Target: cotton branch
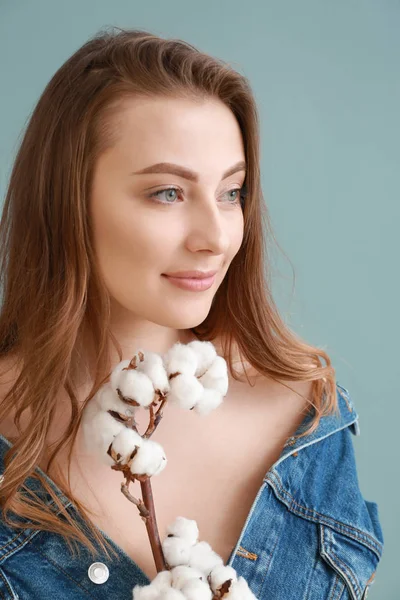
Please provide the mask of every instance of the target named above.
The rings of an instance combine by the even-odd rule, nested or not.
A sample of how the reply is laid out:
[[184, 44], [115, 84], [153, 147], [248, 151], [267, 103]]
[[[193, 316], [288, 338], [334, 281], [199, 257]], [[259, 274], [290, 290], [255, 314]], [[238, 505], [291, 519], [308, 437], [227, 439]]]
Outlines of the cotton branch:
[[[140, 350], [129, 360], [121, 361], [113, 370], [107, 383], [99, 391], [85, 409], [82, 424], [88, 443], [113, 470], [120, 471], [125, 476], [120, 490], [128, 500], [135, 504], [146, 527], [158, 575], [150, 585], [159, 592], [172, 588], [176, 590], [175, 598], [189, 596], [201, 600], [218, 600], [223, 599], [256, 600], [243, 578], [237, 578], [234, 569], [224, 565], [221, 557], [215, 553], [207, 542], [199, 541], [196, 522], [180, 517], [168, 528], [165, 540], [161, 544], [157, 524], [150, 477], [160, 474], [168, 461], [161, 445], [151, 439], [162, 419], [165, 406], [167, 402], [186, 410], [193, 410], [204, 417], [221, 404], [228, 388], [227, 366], [225, 360], [217, 354], [211, 342], [201, 342], [196, 340], [186, 345], [176, 343], [164, 356]], [[139, 408], [149, 410], [149, 423], [142, 436], [138, 431], [135, 413]], [[134, 498], [128, 487], [136, 480], [140, 482], [142, 499]], [[149, 598], [143, 587], [135, 586], [133, 593], [134, 600]]]

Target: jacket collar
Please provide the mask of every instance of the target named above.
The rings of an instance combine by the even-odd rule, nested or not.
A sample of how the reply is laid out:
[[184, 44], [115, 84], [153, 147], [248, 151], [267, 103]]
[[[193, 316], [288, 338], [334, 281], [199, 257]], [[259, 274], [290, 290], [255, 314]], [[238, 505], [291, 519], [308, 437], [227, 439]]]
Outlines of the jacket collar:
[[353, 435], [360, 436], [359, 417], [351, 400], [348, 390], [337, 383], [336, 386], [338, 409], [339, 414], [328, 415], [322, 416], [318, 425], [314, 432], [297, 440], [296, 436], [303, 432], [311, 421], [312, 416], [308, 415], [297, 429], [294, 435], [287, 440], [280, 456], [275, 464], [270, 469], [274, 468], [289, 456], [303, 448], [316, 443], [342, 429], [349, 427]]
[[[51, 496], [47, 493], [38, 479], [31, 476], [26, 479], [26, 487], [40, 495], [44, 500], [47, 505], [55, 506], [54, 501]], [[45, 479], [57, 496], [61, 502], [64, 508], [66, 508], [72, 505], [71, 501], [68, 499], [43, 470], [38, 467], [34, 470]], [[5, 470], [5, 456], [8, 450], [12, 447], [12, 443], [0, 433], [0, 486], [3, 479], [3, 474]], [[24, 521], [26, 519], [20, 519]]]

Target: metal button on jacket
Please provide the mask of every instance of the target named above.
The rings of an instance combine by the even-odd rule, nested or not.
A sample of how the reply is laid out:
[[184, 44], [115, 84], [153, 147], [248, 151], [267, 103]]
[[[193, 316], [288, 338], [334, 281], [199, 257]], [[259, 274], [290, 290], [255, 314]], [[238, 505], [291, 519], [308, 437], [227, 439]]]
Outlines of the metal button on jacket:
[[103, 563], [99, 562], [94, 562], [96, 563], [91, 564], [88, 570], [88, 574], [91, 581], [97, 584], [101, 584], [106, 582], [109, 577], [109, 571], [107, 566]]

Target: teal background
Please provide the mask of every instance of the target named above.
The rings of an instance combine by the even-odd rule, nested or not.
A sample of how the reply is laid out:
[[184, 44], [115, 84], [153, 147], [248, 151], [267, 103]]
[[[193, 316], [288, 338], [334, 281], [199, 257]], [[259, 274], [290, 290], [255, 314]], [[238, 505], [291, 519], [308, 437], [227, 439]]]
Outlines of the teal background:
[[[274, 249], [274, 289], [280, 309], [291, 326], [308, 341], [325, 349], [331, 356], [340, 383], [350, 391], [360, 418], [361, 437], [353, 439], [358, 464], [360, 485], [364, 498], [378, 502], [385, 539], [384, 554], [368, 598], [380, 600], [398, 600], [399, 489], [398, 451], [400, 302], [399, 268], [400, 186], [399, 182], [400, 138], [400, 2], [395, 0], [318, 0], [292, 0], [239, 2], [235, 0], [190, 2], [180, 0], [139, 2], [127, 1], [37, 0], [33, 2], [0, 0], [0, 173], [1, 199], [4, 194], [19, 136], [38, 97], [55, 71], [83, 42], [101, 28], [109, 25], [143, 28], [164, 37], [179, 37], [228, 62], [250, 79], [259, 106], [261, 122], [263, 187], [276, 236], [288, 258]], [[293, 268], [296, 276], [293, 294]]]

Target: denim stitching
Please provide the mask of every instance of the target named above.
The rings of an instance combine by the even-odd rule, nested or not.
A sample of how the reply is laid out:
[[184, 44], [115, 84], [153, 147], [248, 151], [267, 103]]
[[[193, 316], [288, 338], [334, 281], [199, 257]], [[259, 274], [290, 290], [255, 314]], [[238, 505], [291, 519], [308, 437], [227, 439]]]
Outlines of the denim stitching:
[[[337, 573], [334, 574], [336, 575], [333, 588], [328, 600], [335, 600], [335, 593], [339, 582], [342, 584], [343, 584], [343, 580], [341, 579]], [[343, 588], [342, 586], [342, 590], [343, 592]], [[336, 599], [337, 600], [337, 597]]]
[[[21, 546], [23, 546], [25, 542], [30, 542], [31, 538], [39, 532], [35, 531], [34, 530], [27, 538], [23, 539], [19, 545], [14, 548], [10, 549], [7, 553], [2, 556], [1, 559], [5, 559], [6, 558], [12, 553], [13, 553], [18, 550]], [[18, 538], [13, 538], [16, 539]]]
[[316, 567], [320, 561], [320, 556], [318, 555], [314, 555], [313, 569], [309, 578], [308, 576], [306, 591], [305, 589], [306, 594], [303, 600], [310, 600], [310, 595], [312, 591], [312, 581], [313, 577], [312, 576], [316, 568]]
[[351, 582], [354, 586], [359, 594], [361, 594], [362, 590], [359, 585], [351, 568], [339, 558], [335, 552], [331, 549], [330, 551], [333, 556], [336, 560], [336, 561], [342, 565], [343, 570], [347, 575], [346, 570], [350, 573], [350, 577], [349, 578]]
[[[25, 538], [23, 538], [21, 544], [14, 549], [11, 550], [4, 555], [0, 554], [0, 562], [5, 558], [12, 552], [20, 548], [22, 544], [26, 541], [30, 541], [33, 537], [39, 533], [39, 530], [35, 530]], [[16, 534], [12, 539], [7, 541], [3, 546], [0, 546], [0, 552], [14, 542], [21, 536], [25, 535], [26, 529]], [[64, 505], [64, 508], [69, 508], [70, 504], [72, 506], [71, 501], [66, 505]], [[61, 510], [58, 510], [56, 514], [57, 516], [60, 514]]]
[[[281, 481], [279, 480], [278, 484], [281, 491], [290, 498], [293, 504], [304, 510], [305, 513], [311, 513], [311, 515], [317, 515], [322, 517], [328, 521], [332, 521], [345, 530], [347, 528], [361, 534], [361, 537], [357, 537], [356, 532], [354, 535], [358, 541], [363, 541], [363, 536], [370, 538], [372, 544], [376, 544], [378, 549], [380, 548], [380, 544], [369, 534], [352, 526], [344, 524], [344, 523], [333, 518], [308, 508], [298, 503], [293, 497], [283, 486]], [[274, 486], [274, 482], [266, 475], [266, 479], [270, 481]], [[276, 473], [272, 474], [277, 477], [275, 478], [279, 479], [279, 475]], [[281, 496], [283, 500], [285, 496]], [[348, 534], [351, 535], [351, 532]]]
[[274, 545], [270, 553], [269, 554], [269, 558], [268, 563], [266, 567], [264, 576], [262, 581], [260, 584], [259, 591], [256, 596], [260, 596], [266, 579], [268, 572], [270, 563], [277, 544], [280, 538], [278, 536]]
[[[305, 513], [311, 513], [311, 515], [317, 515], [322, 517], [328, 521], [332, 520], [334, 522], [338, 525], [345, 529], [347, 528], [355, 531], [361, 533], [361, 537], [357, 537], [357, 534], [354, 534], [357, 540], [362, 541], [362, 536], [365, 536], [371, 539], [372, 543], [376, 543], [373, 537], [359, 529], [336, 520], [332, 517], [319, 513], [300, 504], [296, 501], [293, 497], [283, 486], [280, 479], [278, 483], [280, 490], [285, 494], [280, 497], [285, 500], [284, 495], [287, 495], [291, 500], [293, 504], [304, 510]], [[269, 477], [265, 477], [271, 482], [275, 489], [274, 483]], [[280, 478], [277, 473], [272, 474], [278, 479]], [[294, 512], [299, 512], [300, 515], [302, 512], [294, 510], [293, 508]], [[378, 547], [379, 550], [380, 543]]]
[[[49, 484], [55, 494], [61, 502], [64, 508], [69, 508], [72, 504], [71, 500], [66, 497], [63, 493], [50, 478], [40, 467], [36, 467], [35, 472], [43, 476]], [[9, 450], [13, 445], [10, 441], [1, 434], [0, 435], [0, 446], [3, 440], [5, 444]], [[50, 507], [50, 506], [56, 508], [56, 504], [49, 494], [47, 494], [47, 499], [45, 500], [45, 504]], [[57, 515], [62, 511], [58, 510]], [[28, 488], [31, 489], [29, 486], [28, 484]]]
[[17, 534], [17, 535], [2, 546], [0, 547], [0, 551], [7, 547], [8, 545], [12, 543], [16, 540], [22, 535], [22, 532], [21, 532]]
[[[0, 576], [8, 591], [11, 598], [16, 598], [16, 597], [13, 591], [10, 587], [9, 583], [2, 570], [0, 568]], [[1, 597], [1, 598], [6, 599], [6, 597], [0, 589]]]
[[[357, 416], [354, 420], [348, 423], [343, 423], [343, 420], [341, 426], [336, 429], [325, 434], [323, 436], [314, 438], [310, 437], [308, 443], [304, 443], [296, 448], [296, 452], [297, 451], [303, 450], [322, 441], [326, 439], [332, 435], [338, 433], [338, 432], [348, 428], [354, 424], [360, 419]], [[272, 465], [267, 473], [273, 472], [279, 464], [285, 460], [294, 453], [292, 452], [282, 456]], [[295, 439], [286, 445], [294, 445], [297, 440]]]
[[[323, 528], [321, 532], [322, 536], [322, 540], [326, 545], [330, 554], [333, 555], [334, 559], [343, 566], [342, 569], [347, 574], [351, 584], [358, 590], [362, 591], [358, 583], [358, 581], [353, 570], [345, 563], [339, 558], [333, 549], [333, 545], [331, 541], [333, 535], [327, 532], [326, 536]], [[337, 565], [339, 569], [341, 568]]]
[[[2, 589], [0, 587], [0, 598], [3, 600], [3, 599], [6, 600], [6, 598], [4, 594], [3, 593]], [[6, 582], [4, 580], [2, 572], [0, 570], [0, 577], [2, 582], [7, 586]]]
[[85, 592], [89, 597], [94, 598], [96, 598], [87, 590], [77, 581], [72, 577], [65, 571], [56, 563], [50, 559], [47, 555], [42, 552], [39, 548], [32, 546], [32, 549], [36, 552], [40, 553], [43, 557], [57, 569], [61, 572], [69, 579]]
[[[382, 553], [380, 546], [371, 535], [353, 526], [347, 525], [342, 522], [338, 521], [333, 518], [310, 509], [296, 502], [292, 495], [288, 491], [284, 489], [280, 479], [277, 484], [267, 475], [264, 480], [269, 481], [276, 492], [281, 499], [285, 500], [285, 495], [291, 499], [292, 504], [290, 508], [294, 513], [301, 515], [307, 515], [311, 520], [315, 520], [317, 522], [324, 522], [327, 524], [334, 522], [338, 527], [340, 533], [345, 533], [356, 540], [364, 543], [372, 550], [379, 552], [379, 558]], [[272, 474], [278, 479], [280, 478], [277, 473]], [[294, 505], [304, 510], [298, 510], [292, 505]], [[279, 486], [279, 490], [277, 489], [277, 485]], [[314, 515], [318, 515], [319, 519]], [[284, 494], [283, 496], [280, 492]]]

